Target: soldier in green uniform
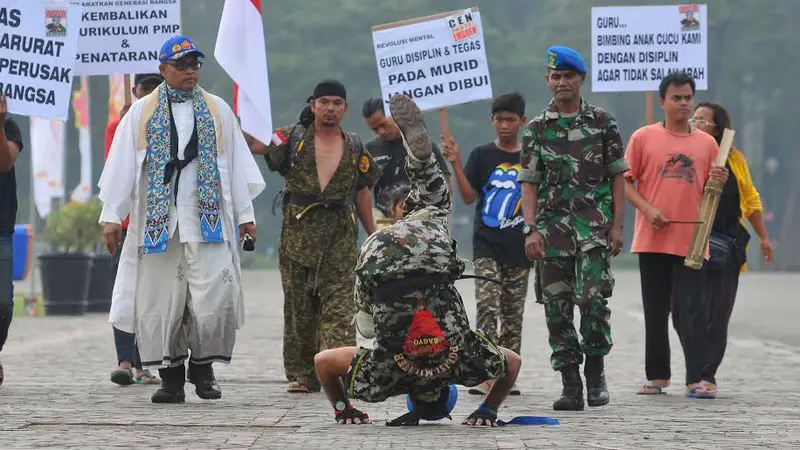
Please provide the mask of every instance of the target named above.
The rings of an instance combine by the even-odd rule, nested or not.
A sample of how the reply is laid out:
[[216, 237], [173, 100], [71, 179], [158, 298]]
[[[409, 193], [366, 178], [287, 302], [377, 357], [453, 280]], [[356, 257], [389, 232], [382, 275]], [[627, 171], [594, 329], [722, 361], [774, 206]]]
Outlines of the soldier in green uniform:
[[352, 301], [357, 253], [357, 215], [369, 235], [374, 231], [370, 189], [380, 176], [380, 171], [356, 134], [343, 132], [340, 125], [347, 108], [345, 87], [337, 80], [324, 80], [317, 85], [297, 125], [276, 129], [268, 146], [252, 141], [251, 151], [264, 154], [269, 169], [284, 177], [283, 218], [278, 257], [284, 294], [284, 328], [283, 357], [289, 392], [318, 392], [320, 387], [314, 374], [314, 356], [319, 350], [355, 344], [355, 335], [351, 321], [356, 311]]
[[[553, 405], [554, 410], [584, 410], [583, 387], [579, 369], [586, 354], [585, 372], [588, 406], [604, 406], [609, 400], [604, 374], [603, 358], [612, 348], [607, 299], [611, 296], [614, 282], [610, 267], [610, 258], [621, 252], [624, 197], [623, 173], [628, 170], [616, 121], [609, 113], [583, 100], [579, 92], [586, 75], [586, 66], [580, 55], [569, 47], [553, 46], [548, 49], [546, 78], [554, 97], [544, 111], [530, 121], [523, 135], [519, 181], [522, 185], [525, 247], [528, 258], [536, 260], [536, 301], [544, 304], [553, 369], [562, 373], [563, 394]], [[580, 342], [573, 323], [574, 304], [581, 310]]]

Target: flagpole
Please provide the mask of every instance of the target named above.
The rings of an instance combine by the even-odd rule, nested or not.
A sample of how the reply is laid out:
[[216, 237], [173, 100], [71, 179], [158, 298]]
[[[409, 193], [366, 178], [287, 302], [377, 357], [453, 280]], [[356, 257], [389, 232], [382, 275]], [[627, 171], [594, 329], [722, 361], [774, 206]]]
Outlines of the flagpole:
[[69, 117], [64, 121], [64, 131], [62, 134], [62, 153], [61, 157], [62, 161], [62, 175], [61, 173], [62, 181], [62, 191], [60, 201], [60, 210], [64, 208], [67, 202], [67, 191], [66, 187], [67, 175], [67, 133], [67, 127], [66, 125], [69, 119]]
[[[38, 233], [37, 228], [37, 216], [35, 198], [34, 192], [35, 188], [35, 175], [34, 171], [33, 154], [31, 153], [31, 164], [29, 188], [29, 221], [31, 228], [31, 234], [35, 236], [28, 237], [35, 243], [35, 237]], [[32, 300], [38, 303], [38, 297], [36, 293], [36, 280], [38, 273], [38, 267], [35, 249], [35, 245], [30, 245], [31, 253], [29, 256], [31, 260], [30, 270], [28, 274], [29, 280], [29, 294], [26, 299], [26, 303]], [[34, 311], [38, 310], [35, 306]]]
[[[92, 159], [92, 142], [91, 133], [92, 129], [91, 124], [91, 104], [89, 84], [89, 77], [83, 74], [81, 82], [81, 88], [85, 97], [86, 107], [86, 131], [88, 143], [88, 152], [85, 156], [89, 159], [85, 164], [82, 160], [81, 178], [87, 180], [87, 200], [91, 198], [93, 194]], [[89, 174], [83, 175], [83, 169], [85, 166]]]

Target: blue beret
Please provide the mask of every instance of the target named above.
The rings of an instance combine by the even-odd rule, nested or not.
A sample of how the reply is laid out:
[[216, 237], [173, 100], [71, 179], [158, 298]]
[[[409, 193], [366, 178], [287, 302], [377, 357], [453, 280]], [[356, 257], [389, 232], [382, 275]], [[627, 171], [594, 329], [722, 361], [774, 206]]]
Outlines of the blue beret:
[[178, 60], [190, 54], [195, 54], [201, 57], [206, 57], [189, 37], [177, 35], [179, 36], [174, 36], [165, 42], [162, 46], [159, 53], [159, 61], [162, 63], [168, 60]]
[[571, 69], [581, 74], [585, 74], [587, 71], [585, 62], [578, 52], [570, 48], [562, 46], [549, 46], [547, 53], [547, 61], [546, 66], [551, 69], [558, 70], [567, 70]]

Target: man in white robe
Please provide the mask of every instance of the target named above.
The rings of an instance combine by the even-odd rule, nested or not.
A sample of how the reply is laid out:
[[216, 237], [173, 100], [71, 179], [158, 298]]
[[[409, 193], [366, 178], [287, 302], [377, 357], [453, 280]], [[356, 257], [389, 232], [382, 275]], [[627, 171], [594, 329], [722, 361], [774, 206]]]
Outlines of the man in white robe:
[[159, 53], [160, 71], [165, 80], [153, 93], [135, 102], [118, 126], [99, 184], [105, 245], [113, 255], [121, 236], [121, 221], [130, 213], [128, 235], [124, 242], [112, 298], [110, 322], [123, 331], [135, 333], [143, 367], [158, 367], [162, 385], [152, 396], [153, 403], [181, 403], [185, 401], [185, 360], [189, 359], [188, 379], [194, 383], [197, 396], [207, 399], [221, 398], [221, 391], [214, 377], [211, 362], [230, 363], [237, 330], [244, 322], [239, 247], [246, 235], [256, 239], [255, 217], [252, 200], [266, 188], [263, 177], [250, 152], [236, 118], [227, 103], [197, 86], [202, 54], [189, 37], [175, 36], [166, 42]]

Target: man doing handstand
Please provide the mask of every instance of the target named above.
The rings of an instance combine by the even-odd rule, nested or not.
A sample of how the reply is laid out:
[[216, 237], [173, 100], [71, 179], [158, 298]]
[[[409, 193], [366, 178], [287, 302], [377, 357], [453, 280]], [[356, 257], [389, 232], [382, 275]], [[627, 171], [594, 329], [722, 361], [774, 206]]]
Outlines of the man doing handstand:
[[355, 398], [372, 403], [381, 402], [393, 396], [408, 394], [414, 407], [412, 412], [387, 423], [387, 425], [417, 425], [419, 420], [446, 415], [451, 383], [471, 387], [491, 379], [496, 380], [481, 406], [463, 421], [464, 426], [496, 426], [497, 410], [512, 388], [521, 367], [521, 357], [512, 351], [497, 346], [479, 330], [471, 331], [463, 302], [453, 283], [462, 276], [466, 264], [457, 258], [456, 243], [450, 236], [448, 223], [451, 210], [451, 197], [445, 180], [432, 153], [432, 142], [425, 128], [420, 110], [410, 98], [396, 94], [390, 101], [390, 112], [401, 131], [403, 142], [407, 152], [405, 165], [412, 187], [404, 206], [404, 218], [368, 237], [362, 245], [356, 269], [355, 301], [359, 311], [356, 317], [360, 330], [374, 330], [375, 345], [373, 349], [348, 347], [326, 350], [317, 354], [314, 361], [318, 379], [334, 407], [336, 420], [340, 424], [370, 424], [368, 415], [352, 406], [348, 399]]

